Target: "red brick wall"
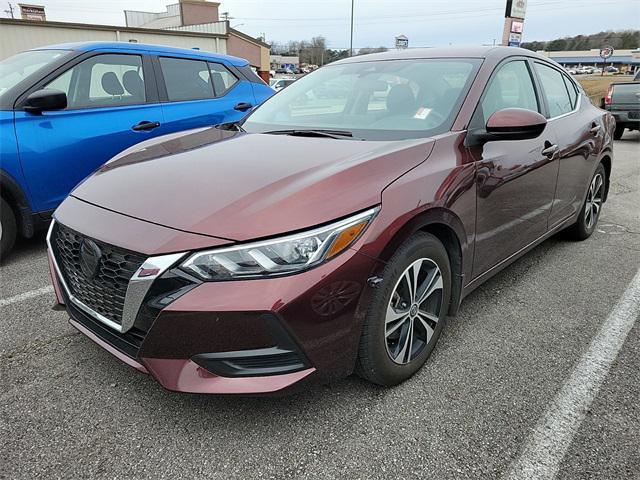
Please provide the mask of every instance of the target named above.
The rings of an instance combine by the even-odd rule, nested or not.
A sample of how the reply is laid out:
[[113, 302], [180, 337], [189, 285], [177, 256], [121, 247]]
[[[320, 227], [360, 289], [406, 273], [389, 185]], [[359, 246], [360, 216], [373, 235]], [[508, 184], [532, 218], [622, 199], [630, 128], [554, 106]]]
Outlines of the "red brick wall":
[[219, 3], [194, 0], [181, 0], [182, 22], [184, 26], [207, 23], [211, 23], [219, 21], [219, 13], [218, 11]]
[[230, 32], [227, 42], [227, 54], [247, 59], [251, 65], [259, 69], [261, 66], [261, 51], [259, 46], [233, 34], [233, 32]]

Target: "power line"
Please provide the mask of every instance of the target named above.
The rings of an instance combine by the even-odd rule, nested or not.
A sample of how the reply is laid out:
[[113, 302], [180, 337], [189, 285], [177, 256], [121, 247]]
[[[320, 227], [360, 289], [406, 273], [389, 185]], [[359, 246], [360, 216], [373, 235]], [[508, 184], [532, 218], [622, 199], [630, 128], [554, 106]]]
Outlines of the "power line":
[[[418, 14], [394, 15], [393, 19], [402, 19], [407, 18], [416, 20], [447, 16], [459, 16], [463, 14], [473, 14], [468, 17], [489, 14], [494, 14], [491, 12], [500, 12], [504, 10], [504, 7], [494, 8], [483, 9], [480, 13], [478, 9], [468, 10], [459, 10], [433, 11], [427, 14]], [[345, 17], [308, 17], [236, 17], [237, 19], [267, 22], [277, 21], [280, 22], [294, 22], [307, 21], [319, 23], [338, 21], [345, 22], [349, 19]], [[530, 3], [528, 7], [537, 7], [556, 6], [559, 8], [552, 8], [544, 9], [547, 11], [564, 9], [568, 8], [575, 9], [575, 5], [568, 5], [565, 0]], [[388, 19], [381, 19], [379, 15], [372, 17], [359, 17], [356, 23], [361, 24], [369, 24], [367, 20], [374, 20], [374, 23], [389, 23]], [[640, 0], [597, 0], [593, 5], [597, 5], [621, 3], [639, 3]]]

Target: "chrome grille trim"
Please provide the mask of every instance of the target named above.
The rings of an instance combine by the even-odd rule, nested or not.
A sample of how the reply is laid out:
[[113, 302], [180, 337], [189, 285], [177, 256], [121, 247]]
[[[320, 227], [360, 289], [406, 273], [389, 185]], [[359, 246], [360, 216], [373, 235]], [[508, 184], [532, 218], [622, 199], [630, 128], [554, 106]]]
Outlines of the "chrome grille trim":
[[189, 252], [183, 252], [152, 257], [148, 257], [133, 275], [128, 284], [122, 314], [122, 324], [117, 323], [97, 312], [73, 295], [66, 282], [58, 264], [51, 242], [52, 233], [56, 220], [52, 219], [46, 238], [48, 248], [57, 277], [69, 300], [78, 308], [97, 320], [120, 333], [125, 333], [133, 327], [138, 312], [146, 295], [154, 280], [164, 273], [170, 267], [186, 256]]

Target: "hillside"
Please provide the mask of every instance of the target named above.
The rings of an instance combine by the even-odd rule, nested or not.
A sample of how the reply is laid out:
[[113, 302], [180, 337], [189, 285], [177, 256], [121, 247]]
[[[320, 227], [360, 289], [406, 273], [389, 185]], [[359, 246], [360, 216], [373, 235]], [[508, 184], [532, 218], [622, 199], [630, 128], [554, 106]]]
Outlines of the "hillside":
[[588, 35], [580, 35], [572, 37], [568, 37], [547, 41], [541, 41], [523, 42], [521, 46], [530, 50], [536, 51], [540, 50], [553, 51], [587, 50], [599, 48], [605, 45], [609, 45], [616, 49], [632, 49], [640, 47], [640, 30], [625, 30], [621, 31], [605, 31]]

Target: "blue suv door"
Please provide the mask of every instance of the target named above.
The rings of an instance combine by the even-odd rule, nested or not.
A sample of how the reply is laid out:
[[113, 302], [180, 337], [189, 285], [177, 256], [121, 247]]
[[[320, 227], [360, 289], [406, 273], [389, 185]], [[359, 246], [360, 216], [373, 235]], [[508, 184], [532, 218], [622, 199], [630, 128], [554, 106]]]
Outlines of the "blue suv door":
[[164, 121], [161, 129], [163, 133], [238, 121], [244, 117], [255, 103], [255, 99], [251, 82], [239, 78], [222, 63], [197, 59], [158, 56], [156, 65], [159, 79], [158, 85], [161, 97], [164, 97], [162, 105]]
[[15, 111], [15, 125], [20, 157], [34, 212], [53, 210], [78, 183], [113, 156], [128, 147], [158, 134], [162, 120], [162, 110], [158, 102], [156, 84], [150, 59], [144, 55], [129, 53], [100, 52], [85, 58], [53, 79], [37, 87], [62, 90], [67, 94], [68, 106], [64, 111], [48, 111], [38, 114], [21, 111]]

